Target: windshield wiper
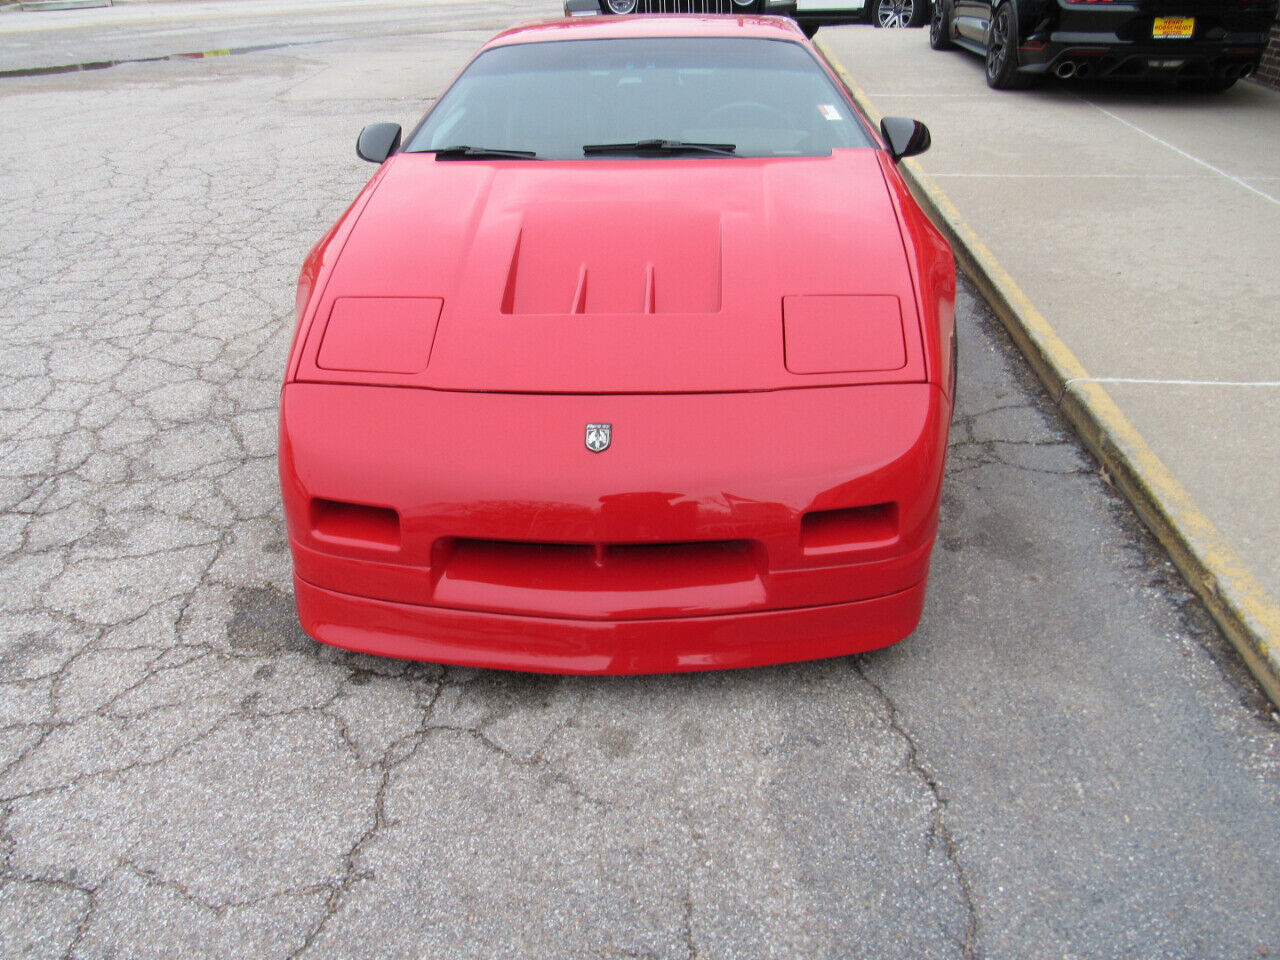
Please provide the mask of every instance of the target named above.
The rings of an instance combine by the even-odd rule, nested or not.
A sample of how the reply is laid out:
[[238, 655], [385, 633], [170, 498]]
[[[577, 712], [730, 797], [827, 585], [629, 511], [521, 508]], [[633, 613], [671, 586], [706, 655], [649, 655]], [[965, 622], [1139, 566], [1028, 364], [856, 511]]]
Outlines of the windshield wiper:
[[536, 158], [536, 153], [532, 151], [515, 150], [464, 145], [454, 145], [433, 150], [437, 160], [472, 159], [506, 158], [511, 159], [531, 159]]
[[648, 139], [629, 142], [584, 145], [583, 154], [632, 153], [671, 153], [694, 152], [710, 153], [727, 156], [735, 156], [736, 144], [690, 142], [660, 139]]

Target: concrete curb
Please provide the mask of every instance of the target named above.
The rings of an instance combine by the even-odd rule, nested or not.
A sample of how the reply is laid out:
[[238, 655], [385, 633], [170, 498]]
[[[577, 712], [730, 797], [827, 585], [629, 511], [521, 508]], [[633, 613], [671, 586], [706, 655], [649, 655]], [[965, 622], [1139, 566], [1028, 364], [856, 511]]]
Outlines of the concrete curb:
[[[1092, 380], [1079, 360], [965, 221], [946, 195], [912, 159], [899, 166], [917, 201], [952, 244], [959, 264], [986, 298], [1013, 339], [1090, 450], [1168, 552], [1186, 580], [1207, 607], [1274, 704], [1280, 707], [1280, 607], [1100, 385]], [[881, 115], [821, 38], [816, 44], [847, 86], [861, 109], [876, 123]]]
[[24, 0], [18, 4], [21, 10], [30, 12], [72, 10], [103, 7], [108, 7], [112, 5], [112, 0]]

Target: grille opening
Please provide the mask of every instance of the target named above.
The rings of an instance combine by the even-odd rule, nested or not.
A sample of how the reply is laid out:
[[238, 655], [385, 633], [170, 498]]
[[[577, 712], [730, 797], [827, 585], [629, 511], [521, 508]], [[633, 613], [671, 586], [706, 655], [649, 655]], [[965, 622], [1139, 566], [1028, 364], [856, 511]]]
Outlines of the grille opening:
[[806, 555], [817, 556], [892, 544], [898, 537], [898, 509], [896, 503], [889, 502], [842, 509], [809, 512], [803, 516], [801, 526], [801, 547]]
[[398, 548], [401, 541], [399, 516], [394, 509], [318, 498], [312, 498], [310, 509], [312, 534], [318, 539], [341, 543], [382, 548]]
[[524, 585], [552, 589], [576, 589], [588, 582], [598, 583], [604, 580], [624, 589], [659, 589], [686, 585], [740, 582], [756, 579], [759, 573], [751, 541], [743, 540], [675, 542], [671, 543], [616, 543], [582, 544], [453, 538], [445, 576], [492, 582], [518, 582]]
[[[444, 561], [433, 591], [433, 601], [440, 605], [546, 615], [594, 618], [692, 615], [758, 607], [767, 600], [762, 571], [765, 560], [759, 544], [744, 540], [702, 542], [577, 544], [449, 538], [440, 553]], [[572, 604], [566, 604], [565, 595], [572, 595]]]

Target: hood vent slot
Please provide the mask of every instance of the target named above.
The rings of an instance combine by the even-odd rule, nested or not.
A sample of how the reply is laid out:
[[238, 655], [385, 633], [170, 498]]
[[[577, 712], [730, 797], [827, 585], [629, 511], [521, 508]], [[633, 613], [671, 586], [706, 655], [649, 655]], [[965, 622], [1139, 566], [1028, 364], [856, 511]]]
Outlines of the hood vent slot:
[[564, 202], [534, 205], [515, 234], [499, 308], [506, 315], [582, 315], [703, 314], [720, 312], [722, 295], [721, 217], [717, 211], [681, 210], [660, 204], [655, 208], [633, 204], [598, 205]]

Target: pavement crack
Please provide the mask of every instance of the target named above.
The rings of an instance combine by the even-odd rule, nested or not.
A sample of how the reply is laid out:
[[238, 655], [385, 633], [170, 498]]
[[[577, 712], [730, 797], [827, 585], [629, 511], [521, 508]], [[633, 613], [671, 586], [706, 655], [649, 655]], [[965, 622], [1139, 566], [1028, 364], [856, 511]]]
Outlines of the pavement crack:
[[83, 912], [76, 924], [76, 928], [65, 950], [61, 956], [63, 960], [72, 958], [87, 932], [97, 910], [97, 896], [99, 887], [84, 886], [66, 881], [12, 873], [6, 867], [0, 878], [0, 887], [12, 883], [20, 883], [35, 887], [43, 887], [59, 891], [79, 894], [85, 898]]
[[337, 913], [345, 896], [357, 882], [372, 879], [372, 874], [358, 870], [357, 861], [362, 850], [389, 822], [385, 810], [385, 801], [395, 770], [414, 757], [425, 742], [431, 730], [427, 725], [443, 684], [438, 683], [423, 710], [423, 717], [418, 728], [389, 744], [382, 758], [376, 763], [381, 775], [374, 797], [371, 823], [343, 857], [344, 871], [341, 879], [328, 885], [329, 889], [320, 919], [306, 934], [300, 946], [288, 955], [287, 960], [295, 960], [307, 952]]
[[687, 960], [697, 960], [698, 952], [694, 937], [693, 927], [694, 915], [694, 906], [691, 893], [686, 893], [683, 903], [683, 934]]
[[[60, 780], [50, 785], [16, 792], [0, 796], [0, 802], [9, 802], [58, 793], [96, 780], [117, 777], [138, 770], [152, 769], [162, 765], [213, 736], [228, 722], [241, 716], [233, 711], [221, 717], [200, 733], [155, 758], [135, 760], [129, 763], [80, 773]], [[69, 727], [72, 723], [55, 723], [36, 745], [3, 771], [5, 775], [22, 759], [31, 754], [54, 730]]]
[[965, 960], [979, 960], [981, 953], [979, 947], [980, 925], [970, 880], [962, 862], [959, 846], [945, 818], [947, 801], [935, 776], [921, 761], [917, 741], [903, 723], [897, 704], [881, 684], [872, 679], [866, 670], [861, 655], [850, 658], [852, 669], [874, 693], [884, 706], [888, 723], [893, 732], [904, 742], [907, 752], [907, 766], [921, 781], [932, 795], [931, 823], [926, 841], [939, 844], [955, 875], [959, 889], [960, 899], [966, 915], [966, 926], [963, 940], [957, 943]]
[[538, 753], [528, 756], [520, 756], [496, 742], [477, 727], [457, 726], [433, 726], [429, 733], [453, 732], [471, 737], [488, 750], [494, 753], [516, 766], [528, 769], [541, 769], [546, 771], [553, 783], [563, 788], [572, 796], [599, 809], [608, 810], [613, 809], [615, 805], [613, 801], [595, 796], [585, 791], [570, 777], [558, 768], [555, 764]]

